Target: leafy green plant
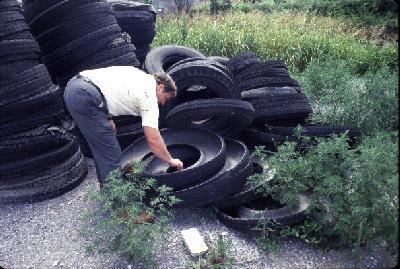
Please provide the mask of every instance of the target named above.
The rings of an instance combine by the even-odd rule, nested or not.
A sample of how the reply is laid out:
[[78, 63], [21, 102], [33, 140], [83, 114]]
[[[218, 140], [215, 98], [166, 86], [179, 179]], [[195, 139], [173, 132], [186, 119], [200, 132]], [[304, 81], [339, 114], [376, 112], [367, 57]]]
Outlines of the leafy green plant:
[[210, 0], [210, 10], [211, 14], [216, 14], [221, 12], [225, 12], [231, 8], [231, 1], [229, 0]]
[[88, 210], [84, 215], [85, 225], [81, 228], [80, 233], [89, 243], [87, 249], [89, 253], [98, 252], [115, 252], [121, 254], [131, 261], [140, 262], [147, 264], [153, 264], [153, 241], [157, 238], [162, 238], [166, 230], [166, 223], [172, 215], [171, 206], [179, 202], [175, 197], [170, 195], [171, 188], [164, 186], [157, 186], [155, 180], [150, 178], [142, 178], [140, 175], [141, 169], [139, 163], [135, 163], [131, 165], [134, 172], [127, 174], [125, 179], [120, 170], [113, 171], [107, 179], [107, 183], [101, 191], [91, 189], [89, 197], [96, 203], [97, 207], [93, 210]]
[[266, 195], [270, 195], [282, 203], [293, 206], [295, 194], [308, 190], [312, 190], [309, 222], [291, 230], [286, 230], [286, 233], [297, 235], [308, 242], [330, 247], [348, 246], [368, 244], [372, 245], [383, 239], [387, 242], [391, 249], [397, 249], [398, 231], [398, 173], [397, 169], [398, 157], [398, 147], [397, 132], [381, 132], [371, 137], [364, 137], [363, 141], [353, 150], [349, 149], [346, 135], [330, 138], [318, 139], [318, 144], [314, 145], [304, 154], [299, 153], [294, 142], [289, 142], [279, 147], [277, 153], [264, 160], [269, 167], [275, 171], [275, 176], [272, 180], [264, 181], [259, 191]]
[[376, 71], [369, 71], [365, 74], [361, 76], [357, 74], [353, 67], [346, 61], [339, 61], [335, 59], [329, 59], [324, 61], [320, 60], [313, 60], [301, 75], [296, 76], [305, 94], [309, 97], [314, 111], [311, 120], [320, 123], [325, 123], [357, 126], [365, 134], [371, 134], [383, 130], [398, 130], [398, 71], [392, 71], [385, 66]]

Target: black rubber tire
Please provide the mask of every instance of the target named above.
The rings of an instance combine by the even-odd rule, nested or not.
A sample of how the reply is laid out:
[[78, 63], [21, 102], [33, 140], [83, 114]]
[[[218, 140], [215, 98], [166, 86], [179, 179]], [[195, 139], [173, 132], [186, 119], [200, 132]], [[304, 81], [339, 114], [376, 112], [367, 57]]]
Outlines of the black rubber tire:
[[[98, 13], [105, 13], [112, 14], [111, 7], [105, 2], [100, 0], [93, 2], [92, 0], [80, 0], [78, 5], [73, 1], [69, 0], [65, 0], [55, 5], [41, 13], [36, 15], [32, 20], [28, 21], [28, 24], [34, 36], [36, 36], [59, 24], [73, 20], [80, 17], [90, 17], [91, 14]], [[92, 3], [87, 3], [89, 1]]]
[[[58, 100], [62, 100], [62, 94], [60, 89], [57, 85], [53, 85], [43, 91], [36, 94], [32, 96], [26, 98], [20, 99], [18, 101], [4, 105], [5, 106], [0, 106], [0, 119], [8, 118], [19, 117], [29, 114], [50, 105]], [[10, 117], [10, 111], [13, 111], [12, 115]]]
[[248, 80], [242, 81], [240, 81], [238, 86], [241, 91], [246, 91], [263, 87], [284, 87], [288, 86], [293, 87], [299, 87], [299, 83], [295, 80], [289, 77], [256, 77], [258, 78], [253, 78]]
[[0, 37], [4, 37], [11, 34], [25, 30], [25, 31], [30, 29], [29, 28], [28, 26], [25, 22], [23, 18], [22, 19], [18, 19], [10, 21], [7, 21], [2, 23], [2, 27], [0, 29]]
[[14, 7], [19, 7], [20, 9], [20, 4], [15, 0], [3, 0], [1, 1], [0, 2], [0, 9], [8, 10]]
[[71, 23], [64, 23], [53, 28], [46, 33], [41, 40], [38, 39], [41, 49], [46, 52], [51, 52], [58, 49], [66, 44], [78, 39], [86, 35], [99, 29], [102, 29], [108, 26], [117, 24], [117, 22], [112, 15], [107, 15], [109, 16], [101, 17], [96, 19], [84, 21], [85, 20], [80, 21], [76, 24], [71, 25]]
[[109, 0], [108, 2], [110, 3], [114, 11], [121, 11], [125, 10], [132, 11], [144, 11], [151, 12], [155, 14], [156, 12], [153, 6], [149, 4], [146, 4], [138, 2], [131, 1], [125, 0], [127, 1], [121, 0]]
[[52, 82], [48, 75], [44, 75], [44, 76], [36, 78], [26, 82], [27, 83], [22, 84], [12, 87], [0, 90], [0, 106], [1, 106], [16, 102], [22, 99], [28, 98], [41, 92], [47, 89], [54, 84]]
[[[184, 128], [188, 127], [193, 128], [198, 128], [210, 130], [224, 136], [230, 136], [238, 133], [244, 130], [253, 120], [255, 115], [253, 107], [250, 103], [236, 99], [228, 99], [216, 98], [214, 99], [209, 99], [186, 102], [177, 106], [168, 112], [166, 119], [166, 126], [172, 128]], [[198, 123], [192, 123], [204, 119], [208, 119], [207, 121]]]
[[0, 58], [0, 62], [2, 65], [5, 64], [17, 63], [22, 61], [25, 60], [31, 60], [36, 62], [36, 65], [39, 65], [40, 57], [40, 52], [25, 52], [27, 53], [22, 53], [4, 56]]
[[[245, 184], [241, 189], [239, 189], [234, 193], [229, 196], [224, 197], [224, 198], [214, 202], [215, 205], [220, 208], [226, 208], [238, 206], [245, 203], [250, 202], [263, 196], [253, 191], [257, 188], [257, 186], [253, 189], [246, 181]], [[250, 160], [252, 173], [249, 176], [253, 175], [257, 173], [259, 174], [263, 174], [264, 169], [261, 165], [261, 161], [253, 156]]]
[[[164, 105], [161, 111], [161, 118], [164, 119], [169, 110], [178, 105], [185, 102], [197, 99], [219, 98], [236, 99], [240, 99], [240, 96], [236, 88], [234, 81], [224, 72], [220, 69], [206, 63], [196, 61], [182, 64], [175, 67], [168, 72], [175, 82], [178, 89], [176, 98], [169, 101]], [[199, 85], [205, 88], [197, 91], [191, 91], [191, 86]]]
[[270, 69], [259, 69], [256, 71], [247, 72], [245, 69], [246, 72], [243, 72], [236, 76], [236, 79], [241, 82], [242, 81], [246, 81], [254, 78], [261, 77], [277, 77], [290, 78], [290, 75], [286, 69], [282, 68], [274, 68]]
[[[0, 190], [0, 203], [14, 203], [18, 202], [23, 203], [27, 203], [37, 202], [56, 197], [65, 193], [73, 189], [83, 181], [87, 174], [87, 168], [84, 157], [82, 156], [81, 152], [77, 151], [76, 156], [71, 157], [68, 161], [48, 171], [36, 174], [34, 178], [34, 182], [18, 188], [4, 190]], [[76, 158], [77, 155], [80, 158]]]
[[156, 17], [155, 13], [146, 11], [115, 11], [114, 9], [114, 13], [117, 20], [120, 24], [142, 23], [155, 23], [156, 19]]
[[255, 121], [261, 122], [279, 120], [292, 119], [296, 118], [298, 123], [302, 123], [312, 112], [311, 106], [306, 96], [299, 92], [298, 88], [286, 87], [287, 88], [266, 87], [242, 92], [241, 96], [243, 100], [250, 102], [253, 106], [256, 112]]
[[127, 32], [128, 32], [131, 37], [132, 42], [136, 47], [145, 46], [151, 44], [156, 34], [155, 28], [151, 26], [149, 26], [149, 28], [147, 31], [137, 32], [127, 30], [123, 30]]
[[79, 149], [79, 144], [73, 136], [67, 134], [63, 136], [63, 140], [65, 141], [64, 145], [54, 150], [47, 151], [38, 153], [26, 159], [22, 159], [17, 161], [9, 162], [0, 164], [0, 177], [4, 180], [11, 180], [18, 181], [18, 178], [30, 175], [34, 175], [38, 173], [49, 169], [54, 166], [62, 163], [69, 158], [75, 154]]
[[94, 2], [98, 2], [98, 0], [86, 1], [85, 2], [81, 0], [23, 0], [22, 5], [25, 17], [27, 22], [29, 22], [47, 10], [47, 12], [53, 9], [54, 8], [59, 8], [67, 2], [72, 5], [77, 5], [84, 3]]
[[58, 127], [48, 125], [44, 125], [32, 130], [27, 131], [22, 133], [16, 134], [6, 137], [1, 138], [0, 143], [0, 162], [4, 163], [21, 159], [30, 158], [28, 157], [33, 156], [39, 152], [48, 151], [54, 149], [63, 145], [67, 142], [63, 138], [65, 135], [65, 130]]
[[218, 56], [211, 56], [207, 57], [207, 60], [214, 61], [219, 63], [225, 66], [227, 66], [230, 59], [226, 57]]
[[47, 75], [48, 77], [48, 73], [46, 68], [44, 64], [40, 64], [38, 65], [21, 73], [8, 77], [8, 78], [1, 81], [0, 82], [0, 89], [5, 89], [20, 85], [30, 81], [36, 79], [43, 77]]
[[[161, 131], [162, 136], [166, 145], [170, 151], [178, 152], [181, 148], [189, 148], [194, 150], [198, 155], [194, 156], [190, 150], [186, 158], [200, 158], [197, 160], [193, 160], [194, 164], [179, 171], [168, 173], [163, 172], [159, 173], [154, 172], [154, 170], [163, 171], [167, 170], [168, 165], [156, 158], [151, 158], [152, 155], [145, 138], [140, 138], [122, 152], [121, 168], [127, 166], [130, 162], [143, 160], [147, 157], [145, 169], [142, 175], [155, 178], [160, 185], [165, 184], [173, 188], [179, 189], [195, 185], [206, 180], [221, 169], [225, 162], [226, 156], [226, 147], [223, 139], [218, 135], [208, 131], [196, 129], [176, 130], [172, 130], [166, 129]], [[185, 159], [183, 161], [185, 166]]]
[[271, 134], [265, 131], [265, 127], [256, 125], [255, 124], [241, 133], [241, 138], [244, 143], [250, 148], [254, 148], [256, 146], [264, 146], [265, 149], [273, 152], [277, 152], [277, 145], [282, 144], [287, 141], [295, 141], [293, 137], [286, 137], [281, 135]]
[[30, 31], [28, 30], [23, 30], [21, 31], [14, 32], [12, 33], [8, 33], [8, 34], [1, 36], [0, 34], [0, 40], [8, 40], [23, 39], [27, 39], [34, 40], [34, 38]]
[[120, 29], [118, 25], [114, 24], [97, 30], [90, 33], [80, 38], [70, 42], [46, 55], [42, 58], [43, 62], [52, 70], [57, 68], [64, 70], [70, 66], [77, 63], [85, 57], [91, 54], [99, 49], [115, 38], [120, 33]]
[[310, 206], [310, 199], [308, 195], [304, 194], [298, 194], [298, 200], [299, 200], [298, 204], [295, 208], [291, 208], [287, 206], [282, 207], [278, 209], [272, 210], [266, 210], [259, 215], [254, 217], [240, 217], [239, 214], [244, 211], [249, 212], [244, 210], [243, 211], [243, 207], [238, 207], [228, 208], [222, 209], [214, 208], [219, 218], [223, 223], [229, 227], [234, 228], [240, 230], [250, 230], [254, 228], [258, 225], [261, 220], [266, 220], [265, 225], [270, 228], [275, 228], [276, 223], [278, 223], [282, 226], [292, 226], [300, 223], [304, 220], [307, 215], [307, 211]]
[[220, 70], [230, 77], [233, 81], [234, 80], [234, 76], [230, 70], [225, 66], [224, 65], [217, 62], [209, 59], [207, 58], [205, 59], [200, 57], [197, 57], [193, 58], [187, 58], [177, 62], [167, 69], [167, 73], [181, 65], [189, 63], [194, 63], [197, 65], [211, 66], [216, 68]]
[[151, 50], [146, 57], [144, 66], [148, 73], [152, 74], [157, 73], [165, 73], [168, 68], [175, 63], [181, 60], [188, 58], [200, 57], [205, 58], [205, 56], [197, 50], [187, 47], [175, 45], [164, 45]]
[[227, 196], [236, 192], [241, 189], [244, 185], [248, 176], [252, 173], [252, 167], [249, 156], [249, 153], [246, 146], [242, 142], [235, 140], [225, 140], [226, 144], [226, 160], [225, 164], [219, 172], [204, 182], [189, 188], [175, 191], [171, 194], [182, 200], [182, 203], [177, 204], [177, 207], [199, 206], [213, 203], [215, 201], [220, 200]]
[[37, 65], [38, 65], [39, 61], [33, 60], [20, 60], [22, 61], [18, 61], [10, 62], [5, 64], [1, 64], [0, 69], [0, 80], [7, 79], [7, 78], [24, 71], [27, 69], [30, 69]]
[[14, 40], [6, 40], [0, 41], [0, 59], [8, 55], [13, 55], [22, 53], [33, 52], [40, 53], [41, 51], [38, 45], [34, 40], [30, 39], [16, 39]]
[[143, 137], [144, 137], [144, 131], [141, 122], [137, 122], [139, 123], [130, 124], [117, 127], [117, 139], [122, 151], [128, 147], [132, 144], [137, 140]]
[[[28, 116], [23, 118], [16, 119], [11, 122], [0, 125], [0, 137], [9, 135], [35, 128], [42, 125], [47, 123], [50, 124], [57, 124], [63, 119], [65, 115], [62, 100], [58, 100], [61, 101], [54, 104], [54, 105], [46, 108]], [[47, 111], [47, 113], [44, 112]]]
[[259, 57], [258, 57], [256, 53], [252, 52], [243, 52], [233, 57], [227, 62], [227, 66], [232, 70], [233, 74], [236, 75], [245, 69], [252, 65], [263, 62], [262, 61]]

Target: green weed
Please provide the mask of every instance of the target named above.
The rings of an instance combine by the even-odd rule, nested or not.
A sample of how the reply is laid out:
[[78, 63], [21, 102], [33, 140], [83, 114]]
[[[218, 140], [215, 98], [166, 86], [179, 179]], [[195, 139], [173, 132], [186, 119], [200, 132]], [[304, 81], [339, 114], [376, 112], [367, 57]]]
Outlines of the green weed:
[[87, 249], [89, 253], [97, 252], [101, 253], [105, 252], [121, 254], [129, 260], [138, 263], [143, 263], [149, 266], [154, 265], [153, 254], [154, 249], [153, 242], [157, 239], [162, 238], [166, 231], [166, 224], [172, 215], [171, 206], [179, 201], [176, 198], [170, 195], [171, 189], [165, 186], [157, 186], [155, 179], [143, 178], [140, 175], [140, 169], [138, 164], [133, 164], [132, 166], [135, 172], [128, 174], [125, 179], [119, 170], [113, 171], [108, 178], [105, 187], [100, 191], [93, 189], [90, 192], [90, 197], [98, 206], [93, 210], [88, 210], [84, 215], [85, 224], [80, 230], [80, 234], [88, 241], [88, 245]]

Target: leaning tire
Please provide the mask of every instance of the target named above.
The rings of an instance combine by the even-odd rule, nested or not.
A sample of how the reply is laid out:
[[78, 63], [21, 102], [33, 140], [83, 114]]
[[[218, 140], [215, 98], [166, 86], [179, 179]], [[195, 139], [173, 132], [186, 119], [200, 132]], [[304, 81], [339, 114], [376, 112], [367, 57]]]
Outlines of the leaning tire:
[[170, 66], [179, 61], [188, 58], [200, 57], [205, 58], [205, 56], [197, 50], [187, 47], [175, 45], [164, 45], [166, 46], [161, 46], [154, 49], [149, 52], [146, 57], [144, 66], [147, 71], [152, 74], [155, 73], [166, 73], [166, 71]]

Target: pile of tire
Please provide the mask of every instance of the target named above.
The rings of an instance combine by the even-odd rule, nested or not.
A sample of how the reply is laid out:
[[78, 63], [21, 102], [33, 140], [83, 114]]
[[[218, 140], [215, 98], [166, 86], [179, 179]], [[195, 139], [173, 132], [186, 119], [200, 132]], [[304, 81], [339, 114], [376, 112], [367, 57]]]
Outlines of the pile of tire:
[[350, 126], [345, 126], [306, 124], [307, 120], [313, 111], [308, 99], [302, 91], [298, 82], [289, 75], [288, 68], [284, 62], [280, 60], [271, 60], [263, 61], [253, 52], [244, 52], [234, 57], [225, 63], [234, 75], [241, 93], [241, 99], [247, 101], [253, 105], [255, 112], [255, 116], [253, 122], [241, 135], [241, 140], [245, 142], [250, 148], [260, 145], [265, 147], [268, 151], [276, 151], [278, 145], [282, 144], [286, 141], [295, 141], [300, 142], [299, 147], [306, 150], [312, 142], [303, 143], [294, 130], [299, 124], [303, 130], [302, 135], [310, 137], [314, 142], [316, 137], [329, 137], [334, 134], [339, 135], [347, 131], [351, 143], [355, 142], [360, 133], [357, 128]]
[[155, 28], [156, 16], [156, 11], [152, 5], [143, 3], [125, 0], [109, 0], [110, 3], [114, 12], [115, 17], [122, 30], [130, 35], [131, 41], [135, 46], [137, 51], [136, 52], [137, 57], [142, 65], [150, 49], [150, 46], [156, 34]]
[[5, 0], [0, 2], [0, 18], [1, 22], [0, 31], [0, 203], [17, 202], [31, 202], [53, 197], [61, 194], [77, 186], [86, 175], [87, 169], [77, 140], [63, 129], [57, 126], [64, 117], [64, 108], [59, 87], [53, 84], [45, 66], [40, 63], [40, 48], [29, 32], [29, 28], [25, 22], [20, 4], [15, 0]]
[[130, 65], [138, 67], [140, 64], [135, 54], [136, 49], [127, 36], [123, 34], [115, 18], [111, 7], [106, 1], [98, 0], [23, 0], [23, 8], [26, 20], [31, 30], [43, 53], [42, 61], [46, 65], [53, 80], [57, 82], [61, 87], [65, 87], [68, 80], [81, 71], [85, 70], [118, 65]]
[[151, 73], [164, 72], [168, 73], [175, 82], [178, 89], [176, 97], [166, 103], [161, 109], [161, 125], [170, 128], [199, 128], [213, 131], [225, 137], [231, 137], [239, 133], [249, 125], [250, 125], [254, 117], [254, 110], [251, 104], [240, 99], [240, 93], [237, 88], [236, 83], [230, 70], [225, 66], [211, 59], [207, 58], [199, 52], [193, 49], [187, 47], [172, 45], [167, 45], [153, 49], [147, 56], [145, 62], [145, 69]]
[[174, 157], [182, 160], [185, 168], [179, 171], [172, 169], [164, 162], [153, 155], [144, 137], [137, 140], [122, 152], [122, 165], [125, 171], [129, 170], [129, 163], [136, 161], [142, 161], [144, 165], [143, 170], [143, 176], [155, 178], [160, 185], [164, 184], [174, 189], [172, 194], [183, 201], [177, 207], [206, 205], [223, 199], [233, 194], [242, 189], [246, 182], [247, 177], [253, 173], [253, 166], [249, 156], [248, 150], [245, 144], [239, 141], [231, 139], [225, 139], [216, 133], [201, 129], [185, 128], [187, 129], [162, 129], [161, 134], [169, 151]]

